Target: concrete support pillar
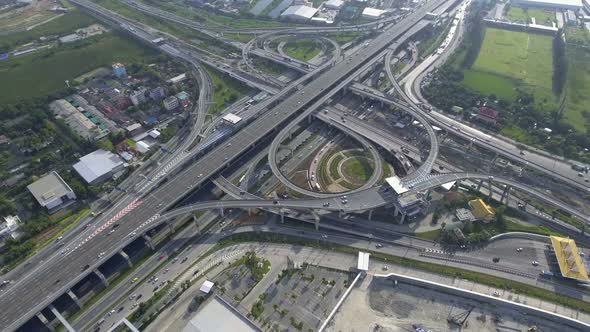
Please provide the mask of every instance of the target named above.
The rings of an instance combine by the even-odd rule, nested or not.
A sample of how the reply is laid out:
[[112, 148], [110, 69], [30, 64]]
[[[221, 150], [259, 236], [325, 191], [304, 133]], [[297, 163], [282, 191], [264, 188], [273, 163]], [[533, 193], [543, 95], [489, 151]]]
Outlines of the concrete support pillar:
[[368, 220], [371, 221], [372, 221], [372, 217], [373, 211], [372, 209], [370, 210], [369, 211]]
[[315, 230], [317, 231], [319, 230], [320, 222], [320, 216], [316, 213], [312, 211], [312, 215], [314, 216], [315, 224], [314, 222]]
[[169, 234], [173, 234], [175, 232], [174, 223], [172, 222], [168, 223], [167, 224], [169, 232]]
[[49, 307], [51, 311], [58, 319], [62, 324], [67, 331], [70, 332], [76, 332], [75, 330], [69, 323], [53, 305], [52, 303]]
[[484, 180], [482, 180], [484, 179], [480, 180], [480, 182], [479, 182], [477, 187], [476, 189], [478, 192], [483, 184]]
[[407, 213], [403, 212], [402, 211], [402, 215], [399, 223], [402, 224], [404, 223]]
[[284, 219], [285, 215], [284, 216], [284, 211], [283, 209], [279, 209], [280, 219], [281, 217], [281, 223], [284, 223]]
[[220, 208], [220, 212], [219, 212], [221, 217], [225, 217], [224, 214], [224, 209], [222, 208]]
[[49, 321], [42, 312], [38, 312], [36, 315], [39, 320], [51, 331], [55, 331], [55, 328], [51, 325]]
[[107, 287], [109, 286], [109, 282], [104, 275], [104, 274], [97, 269], [96, 268], [93, 272], [97, 275], [105, 287]]
[[492, 182], [494, 181], [490, 180], [488, 182], [488, 189], [489, 191], [488, 198], [491, 202], [493, 192], [492, 189]]
[[343, 209], [339, 210], [339, 218], [343, 218], [345, 214], [343, 210], [341, 210]]
[[76, 304], [79, 308], [82, 308], [82, 305], [79, 299], [73, 292], [70, 288], [66, 293], [70, 296], [70, 297]]
[[193, 222], [197, 230], [196, 234], [200, 234], [200, 225], [199, 227], [198, 219], [196, 215], [193, 215]]
[[252, 209], [250, 208], [247, 209], [248, 213], [248, 216], [251, 216], [252, 214]]
[[399, 210], [397, 206], [398, 205], [394, 205], [394, 217], [395, 217], [399, 214]]
[[129, 267], [133, 267], [133, 264], [129, 256], [122, 250], [118, 252], [120, 253], [119, 254], [126, 260], [127, 264]]
[[501, 197], [500, 202], [501, 203], [505, 202], [505, 204], [508, 204], [511, 187], [507, 185], [503, 192]]
[[308, 123], [311, 123], [312, 121], [312, 115], [310, 115], [312, 114], [308, 115]]
[[155, 250], [155, 246], [151, 237], [146, 234], [143, 234], [142, 237], [144, 238], [145, 242], [145, 243], [151, 250]]

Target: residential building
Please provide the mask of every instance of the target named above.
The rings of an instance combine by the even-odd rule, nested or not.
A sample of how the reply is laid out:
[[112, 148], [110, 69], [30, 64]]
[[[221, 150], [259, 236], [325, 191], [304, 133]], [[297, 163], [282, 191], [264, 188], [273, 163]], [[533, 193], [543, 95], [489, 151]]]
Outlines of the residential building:
[[22, 234], [18, 230], [22, 223], [21, 219], [17, 214], [12, 216], [7, 216], [3, 217], [4, 221], [0, 225], [0, 238], [6, 239], [7, 238], [18, 239]]
[[179, 100], [175, 96], [171, 96], [163, 100], [163, 102], [164, 108], [169, 111], [176, 109], [179, 105]]
[[294, 5], [296, 6], [291, 6], [281, 13], [280, 17], [283, 18], [296, 21], [308, 21], [314, 16], [315, 16], [319, 9], [308, 6], [300, 5]]
[[468, 203], [471, 209], [473, 216], [478, 220], [482, 220], [486, 223], [492, 221], [496, 218], [496, 214], [492, 207], [486, 204], [483, 200], [478, 198], [470, 201]]
[[484, 106], [479, 108], [479, 111], [477, 115], [477, 119], [484, 122], [489, 124], [496, 125], [499, 116], [499, 112], [491, 108]]
[[89, 184], [96, 184], [112, 178], [115, 173], [123, 170], [126, 165], [120, 157], [108, 151], [100, 149], [80, 158], [80, 161], [73, 166], [77, 173]]
[[135, 135], [139, 133], [143, 128], [141, 124], [137, 123], [133, 123], [125, 128], [126, 131], [131, 135]]
[[187, 108], [190, 104], [190, 101], [188, 93], [184, 91], [180, 92], [181, 93], [176, 94], [176, 98], [177, 98], [180, 104], [183, 108]]
[[148, 152], [150, 148], [150, 145], [143, 141], [144, 140], [136, 142], [135, 150], [140, 153], [143, 154]]
[[113, 73], [116, 77], [121, 78], [127, 77], [126, 69], [124, 65], [120, 63], [116, 63], [112, 65]]
[[109, 131], [105, 132], [94, 123], [69, 102], [63, 99], [59, 99], [49, 104], [49, 108], [57, 119], [63, 119], [66, 124], [78, 135], [88, 140], [95, 140], [104, 137]]
[[76, 200], [76, 195], [66, 182], [61, 178], [57, 172], [54, 171], [27, 186], [27, 188], [41, 206], [47, 209], [49, 213], [53, 213], [67, 206]]
[[146, 95], [145, 97], [146, 89], [144, 88], [140, 88], [140, 89], [131, 93], [129, 97], [131, 101], [131, 103], [135, 106], [137, 106], [145, 102], [146, 100]]
[[187, 79], [186, 73], [182, 73], [184, 74], [180, 74], [168, 80], [168, 83], [172, 84], [176, 84], [181, 82]]
[[165, 98], [166, 94], [164, 88], [159, 86], [151, 90], [149, 93], [150, 98], [155, 101], [159, 101]]

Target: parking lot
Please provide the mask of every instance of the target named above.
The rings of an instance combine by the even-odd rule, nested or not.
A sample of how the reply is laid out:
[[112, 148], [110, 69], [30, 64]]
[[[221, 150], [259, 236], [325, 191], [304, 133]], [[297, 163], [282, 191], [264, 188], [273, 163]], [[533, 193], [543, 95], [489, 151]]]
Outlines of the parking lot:
[[290, 270], [281, 274], [280, 280], [267, 289], [263, 296], [264, 310], [258, 322], [265, 330], [312, 331], [317, 331], [329, 314], [352, 280], [347, 272], [332, 270], [305, 264], [301, 270]]

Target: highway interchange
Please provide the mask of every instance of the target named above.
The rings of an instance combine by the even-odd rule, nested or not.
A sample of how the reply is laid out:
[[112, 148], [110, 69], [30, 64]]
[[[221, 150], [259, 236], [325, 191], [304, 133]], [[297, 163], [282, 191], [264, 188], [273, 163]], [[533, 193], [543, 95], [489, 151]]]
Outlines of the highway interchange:
[[[257, 78], [252, 79], [226, 66], [220, 66], [177, 45], [159, 48], [190, 63], [195, 67], [201, 88], [199, 102], [193, 115], [196, 119], [189, 132], [188, 139], [182, 141], [170, 156], [166, 156], [162, 165], [143, 177], [135, 185], [135, 195], [126, 195], [105, 213], [103, 220], [132, 201], [140, 202], [139, 207], [132, 210], [119, 221], [121, 227], [110, 237], [97, 236], [85, 242], [80, 242], [87, 232], [71, 239], [72, 246], [65, 255], [53, 254], [34, 269], [28, 272], [0, 296], [0, 303], [5, 310], [0, 315], [0, 329], [13, 331], [120, 250], [148, 230], [160, 224], [199, 210], [219, 210], [233, 208], [265, 208], [283, 213], [283, 209], [314, 209], [340, 212], [365, 211], [393, 202], [394, 196], [387, 187], [372, 187], [372, 183], [348, 195], [350, 203], [343, 204], [339, 195], [304, 192], [315, 198], [301, 199], [267, 200], [255, 198], [199, 202], [166, 211], [190, 193], [203, 187], [236, 159], [255, 148], [264, 137], [274, 136], [268, 152], [269, 164], [274, 174], [285, 186], [294, 185], [281, 172], [276, 162], [276, 154], [281, 143], [297, 125], [322, 108], [329, 99], [350, 86], [354, 78], [367, 71], [384, 58], [390, 61], [395, 51], [429, 23], [423, 20], [425, 14], [450, 1], [437, 0], [429, 2], [388, 28], [380, 35], [350, 56], [340, 59], [339, 54], [281, 90], [267, 87]], [[200, 63], [206, 63], [228, 72], [234, 77], [274, 95], [260, 104], [241, 128], [219, 145], [206, 149], [187, 151], [204, 129], [207, 106], [213, 89]], [[430, 174], [438, 153], [437, 134], [432, 130], [431, 123], [453, 132], [452, 127], [430, 113], [424, 112], [397, 84], [390, 67], [386, 66], [388, 75], [402, 98], [402, 102], [385, 95], [378, 95], [367, 89], [360, 89], [365, 96], [403, 109], [424, 125], [431, 142], [428, 158], [417, 170], [404, 180], [409, 190], [417, 192], [437, 187], [442, 184], [463, 179], [483, 179], [505, 184], [521, 190], [573, 214], [586, 223], [589, 219], [587, 215], [554, 198], [512, 180], [485, 174], [466, 173]], [[111, 12], [106, 14], [109, 18], [131, 30], [132, 34], [149, 43], [154, 38], [132, 23]], [[105, 15], [102, 8], [83, 0], [74, 0], [76, 4]], [[317, 28], [298, 28], [297, 33], [317, 32]], [[253, 54], [271, 58], [282, 55], [262, 54], [258, 48]], [[488, 147], [490, 143], [487, 134], [479, 143]], [[365, 135], [350, 132], [361, 141]], [[271, 30], [264, 36], [272, 36], [277, 31]], [[175, 163], [165, 171], [169, 161]], [[97, 259], [100, 252], [108, 253]], [[339, 123], [338, 128], [347, 129]], [[91, 268], [83, 269], [88, 263]], [[247, 50], [249, 46], [239, 45]]]

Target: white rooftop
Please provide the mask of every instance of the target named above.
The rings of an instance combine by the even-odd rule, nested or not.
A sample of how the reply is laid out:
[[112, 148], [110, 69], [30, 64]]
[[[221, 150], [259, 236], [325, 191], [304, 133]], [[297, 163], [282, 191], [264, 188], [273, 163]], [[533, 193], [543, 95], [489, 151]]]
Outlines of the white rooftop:
[[286, 9], [280, 16], [288, 16], [300, 18], [310, 19], [317, 13], [318, 9], [316, 8], [311, 7], [302, 5], [298, 5], [294, 6], [291, 6]]
[[124, 164], [120, 157], [108, 151], [100, 149], [80, 158], [80, 161], [73, 166], [80, 176], [83, 177], [86, 182], [90, 183], [102, 176], [110, 172], [114, 169]]
[[381, 16], [386, 11], [374, 8], [367, 7], [363, 10], [362, 15], [362, 16], [371, 17], [377, 18]]
[[159, 131], [155, 129], [152, 130], [148, 133], [150, 137], [154, 138], [154, 139], [159, 137], [161, 135], [160, 131]]
[[130, 125], [125, 128], [128, 132], [129, 132], [133, 131], [142, 127], [142, 125], [138, 123], [134, 123]]
[[191, 318], [189, 323], [182, 329], [182, 332], [256, 332], [260, 331], [255, 325], [242, 316], [232, 308], [221, 300], [216, 297], [209, 301], [207, 301], [199, 307], [197, 313]]
[[360, 270], [364, 271], [368, 271], [369, 261], [370, 254], [368, 253], [359, 251], [358, 256], [357, 269]]
[[330, 8], [340, 8], [343, 6], [344, 2], [343, 0], [329, 0], [324, 3], [324, 5], [325, 7]]
[[441, 185], [441, 187], [447, 191], [448, 191], [455, 185], [456, 181], [451, 181], [453, 182], [444, 183], [446, 184]]
[[214, 283], [208, 280], [206, 280], [202, 285], [200, 288], [200, 292], [201, 291], [208, 294], [211, 290], [214, 285]]
[[223, 117], [223, 120], [235, 125], [236, 124], [242, 120], [242, 118], [232, 113], [229, 113]]
[[390, 187], [396, 192], [396, 194], [400, 195], [404, 193], [409, 191], [409, 189], [404, 186], [401, 181], [399, 177], [395, 176], [387, 178], [385, 180]]
[[580, 0], [519, 0], [521, 1], [516, 1], [516, 3], [523, 2], [528, 4], [532, 4], [537, 3], [540, 5], [550, 6], [557, 7], [563, 6], [582, 7], [582, 1]]

